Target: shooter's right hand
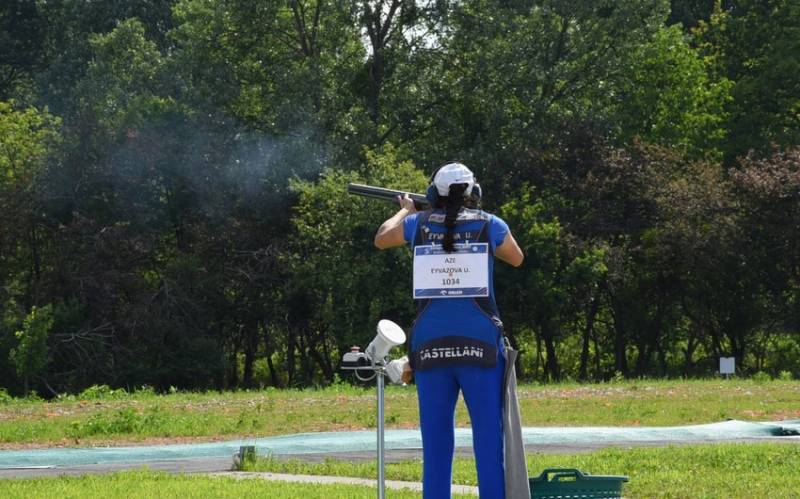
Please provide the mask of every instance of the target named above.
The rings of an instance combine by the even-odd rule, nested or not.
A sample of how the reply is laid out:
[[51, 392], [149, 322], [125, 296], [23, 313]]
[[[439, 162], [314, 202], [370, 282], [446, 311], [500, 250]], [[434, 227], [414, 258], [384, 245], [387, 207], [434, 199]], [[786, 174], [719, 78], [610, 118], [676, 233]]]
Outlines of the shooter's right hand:
[[402, 382], [406, 384], [410, 384], [413, 379], [413, 371], [410, 365], [410, 363], [406, 362], [403, 367], [401, 378]]

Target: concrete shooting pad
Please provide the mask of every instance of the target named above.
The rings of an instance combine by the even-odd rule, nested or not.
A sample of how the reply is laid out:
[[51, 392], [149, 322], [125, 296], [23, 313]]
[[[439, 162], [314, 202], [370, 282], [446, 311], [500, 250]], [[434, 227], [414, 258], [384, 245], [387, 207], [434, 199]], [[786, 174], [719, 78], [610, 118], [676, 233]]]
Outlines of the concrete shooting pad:
[[[313, 461], [334, 458], [349, 460], [374, 459], [376, 448], [376, 432], [364, 431], [309, 433], [260, 438], [243, 438], [222, 442], [168, 445], [116, 447], [63, 448], [0, 451], [0, 477], [49, 475], [115, 471], [145, 466], [154, 469], [183, 472], [223, 471], [231, 468], [233, 455], [244, 445], [255, 446], [257, 455], [271, 455], [280, 459], [302, 459]], [[772, 422], [729, 421], [700, 425], [665, 427], [525, 427], [522, 432], [527, 452], [582, 452], [610, 446], [651, 446], [696, 443], [779, 441], [800, 444], [800, 420]], [[393, 461], [419, 457], [422, 443], [419, 430], [386, 430], [385, 437], [387, 459]], [[455, 432], [457, 455], [471, 455], [472, 435], [469, 428], [456, 428]]]

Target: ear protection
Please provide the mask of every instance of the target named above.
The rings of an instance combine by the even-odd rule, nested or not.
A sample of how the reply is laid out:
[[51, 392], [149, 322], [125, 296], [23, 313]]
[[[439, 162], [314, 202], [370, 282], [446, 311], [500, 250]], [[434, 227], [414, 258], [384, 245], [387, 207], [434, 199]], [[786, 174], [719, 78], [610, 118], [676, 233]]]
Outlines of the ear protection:
[[479, 207], [482, 196], [482, 189], [479, 183], [476, 181], [469, 196], [469, 202], [464, 204], [469, 208], [474, 209], [478, 209]]
[[429, 185], [426, 191], [426, 198], [429, 204], [431, 209], [435, 209], [436, 206], [439, 199], [439, 195], [438, 190], [434, 183], [435, 177], [442, 165], [434, 171], [431, 175], [429, 179]]

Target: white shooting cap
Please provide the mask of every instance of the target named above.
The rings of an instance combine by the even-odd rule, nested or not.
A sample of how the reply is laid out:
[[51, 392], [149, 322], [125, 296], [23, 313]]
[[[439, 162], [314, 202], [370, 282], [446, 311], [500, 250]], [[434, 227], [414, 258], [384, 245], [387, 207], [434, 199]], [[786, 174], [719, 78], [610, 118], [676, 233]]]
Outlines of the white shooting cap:
[[446, 164], [439, 169], [435, 175], [433, 181], [440, 196], [447, 196], [449, 192], [449, 187], [453, 184], [466, 183], [468, 185], [465, 191], [465, 195], [470, 195], [475, 182], [473, 172], [461, 163], [454, 162]]

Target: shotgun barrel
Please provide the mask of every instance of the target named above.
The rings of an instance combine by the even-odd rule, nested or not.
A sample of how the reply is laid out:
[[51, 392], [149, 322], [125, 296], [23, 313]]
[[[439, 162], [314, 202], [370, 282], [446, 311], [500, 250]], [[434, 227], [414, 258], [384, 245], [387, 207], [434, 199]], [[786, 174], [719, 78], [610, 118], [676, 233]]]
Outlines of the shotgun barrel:
[[429, 204], [425, 195], [396, 190], [353, 183], [348, 183], [348, 193], [356, 195], [391, 201], [395, 201], [398, 196], [408, 195], [415, 203], [418, 209], [423, 208], [427, 208]]

